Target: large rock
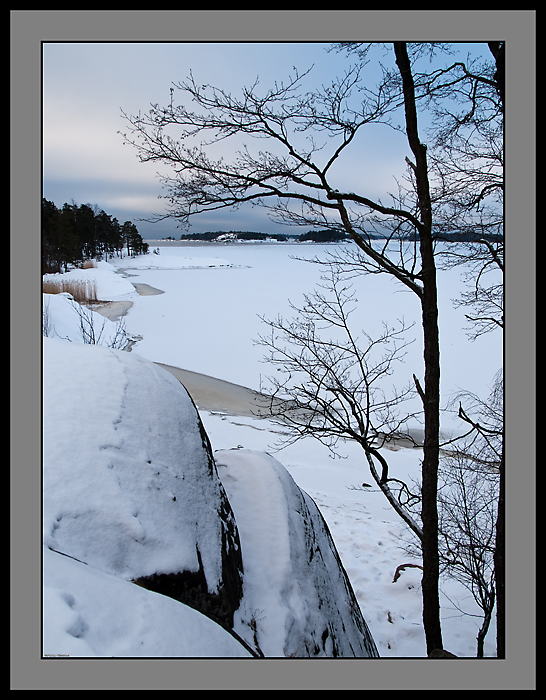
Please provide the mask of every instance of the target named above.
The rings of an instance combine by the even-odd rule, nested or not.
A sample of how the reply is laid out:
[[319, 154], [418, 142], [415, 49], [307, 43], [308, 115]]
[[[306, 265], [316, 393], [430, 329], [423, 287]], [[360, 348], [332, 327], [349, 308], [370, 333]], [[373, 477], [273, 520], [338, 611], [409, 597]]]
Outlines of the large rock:
[[267, 657], [378, 657], [377, 648], [364, 619], [326, 523], [312, 498], [298, 487], [286, 469], [267, 453], [244, 450], [224, 450], [215, 453], [218, 472], [223, 482], [236, 517], [242, 548], [244, 569], [243, 600], [235, 616], [235, 631], [258, 651]]
[[44, 545], [99, 570], [169, 596], [196, 609], [230, 628], [242, 594], [242, 563], [238, 534], [233, 514], [215, 466], [210, 446], [196, 409], [182, 385], [167, 372], [139, 356], [107, 348], [44, 338], [43, 409], [43, 531]]

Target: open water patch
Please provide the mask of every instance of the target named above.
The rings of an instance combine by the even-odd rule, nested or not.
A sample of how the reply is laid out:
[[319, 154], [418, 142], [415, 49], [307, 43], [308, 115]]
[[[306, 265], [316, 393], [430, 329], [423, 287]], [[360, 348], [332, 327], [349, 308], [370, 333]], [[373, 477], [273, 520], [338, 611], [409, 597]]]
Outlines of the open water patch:
[[164, 291], [156, 288], [150, 285], [142, 283], [132, 283], [139, 295], [144, 296], [159, 295], [164, 293]]

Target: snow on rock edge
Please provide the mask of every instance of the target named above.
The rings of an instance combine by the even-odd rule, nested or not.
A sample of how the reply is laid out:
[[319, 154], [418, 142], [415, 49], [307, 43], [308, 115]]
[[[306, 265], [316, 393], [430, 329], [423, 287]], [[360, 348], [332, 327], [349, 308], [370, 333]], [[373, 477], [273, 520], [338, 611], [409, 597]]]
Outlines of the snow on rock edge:
[[240, 536], [245, 570], [241, 608], [236, 612], [236, 631], [251, 644], [257, 645], [266, 657], [378, 657], [377, 648], [361, 612], [325, 521], [311, 497], [298, 487], [286, 469], [267, 453], [248, 450], [223, 450], [215, 453], [217, 467], [235, 514]]

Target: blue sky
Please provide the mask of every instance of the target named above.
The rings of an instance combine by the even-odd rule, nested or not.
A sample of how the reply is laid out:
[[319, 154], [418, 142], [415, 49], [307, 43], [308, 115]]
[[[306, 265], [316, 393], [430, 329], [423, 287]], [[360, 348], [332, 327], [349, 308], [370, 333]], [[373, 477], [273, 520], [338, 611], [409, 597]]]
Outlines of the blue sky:
[[[173, 220], [153, 225], [138, 220], [162, 209], [163, 203], [158, 197], [164, 192], [156, 176], [158, 164], [140, 163], [134, 147], [124, 144], [120, 133], [128, 127], [121, 114], [122, 110], [129, 114], [148, 111], [150, 103], [167, 104], [171, 85], [184, 80], [191, 71], [198, 82], [211, 84], [233, 92], [259, 78], [264, 89], [292, 74], [294, 65], [301, 72], [313, 66], [305, 86], [319, 86], [342, 74], [354, 60], [343, 53], [328, 51], [329, 43], [148, 43], [46, 42], [43, 46], [43, 196], [60, 207], [66, 202], [95, 204], [121, 222], [131, 219], [145, 238], [179, 236], [181, 231]], [[404, 156], [409, 154], [404, 138], [391, 130], [374, 128], [350, 152], [340, 177], [348, 178], [343, 185], [371, 196], [396, 190], [395, 176], [400, 177], [405, 170]], [[267, 232], [287, 232], [287, 227], [270, 222], [265, 212], [248, 206], [236, 212], [222, 211], [194, 218], [190, 232], [210, 230], [255, 230]], [[383, 59], [392, 65], [392, 52]], [[488, 55], [486, 45], [481, 48]]]

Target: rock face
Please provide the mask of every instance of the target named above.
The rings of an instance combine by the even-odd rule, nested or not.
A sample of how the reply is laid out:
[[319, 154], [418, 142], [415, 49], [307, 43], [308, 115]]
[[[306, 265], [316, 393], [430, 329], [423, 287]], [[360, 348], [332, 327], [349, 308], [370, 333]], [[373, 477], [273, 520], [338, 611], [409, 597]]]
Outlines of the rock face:
[[378, 657], [377, 648], [365, 621], [325, 521], [313, 500], [299, 488], [285, 468], [267, 453], [244, 450], [231, 450], [215, 452], [219, 475], [223, 481], [238, 524], [245, 570], [243, 601], [235, 616], [236, 632], [267, 657]]
[[44, 544], [50, 549], [72, 557], [91, 566], [179, 600], [230, 627], [242, 594], [242, 562], [238, 534], [232, 510], [216, 471], [210, 445], [194, 405], [182, 385], [168, 373], [136, 355], [97, 346], [81, 345], [45, 338], [44, 342], [43, 499]]

